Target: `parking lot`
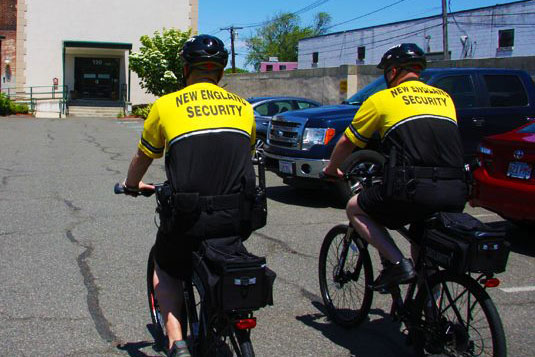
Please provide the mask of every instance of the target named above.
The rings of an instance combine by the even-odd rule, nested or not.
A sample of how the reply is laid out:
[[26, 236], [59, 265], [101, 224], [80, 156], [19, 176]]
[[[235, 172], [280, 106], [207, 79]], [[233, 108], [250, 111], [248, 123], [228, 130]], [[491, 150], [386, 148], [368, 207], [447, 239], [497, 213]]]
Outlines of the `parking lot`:
[[[113, 184], [123, 180], [139, 139], [142, 122], [89, 118], [63, 119], [12, 118], [0, 118], [0, 284], [0, 356], [158, 356], [164, 354], [153, 346], [152, 328], [147, 306], [145, 274], [147, 256], [156, 232], [153, 221], [154, 199], [134, 198], [113, 195]], [[389, 318], [389, 298], [375, 294], [369, 321], [356, 329], [346, 330], [331, 323], [325, 316], [318, 285], [317, 262], [323, 236], [333, 225], [345, 222], [345, 213], [335, 203], [329, 190], [297, 190], [283, 184], [280, 178], [268, 172], [267, 176], [269, 213], [267, 226], [253, 234], [246, 244], [253, 253], [266, 256], [269, 265], [278, 275], [275, 285], [274, 306], [258, 311], [258, 325], [251, 336], [257, 356], [411, 356], [411, 349], [405, 343], [401, 326]], [[489, 291], [503, 320], [510, 356], [534, 356], [535, 350], [532, 341], [535, 336], [535, 281], [533, 276], [535, 249], [533, 233], [516, 228], [489, 211], [467, 207], [466, 211], [486, 222], [507, 227], [512, 247], [507, 272], [500, 275], [501, 285]], [[163, 159], [152, 164], [146, 182], [159, 182], [165, 179]], [[399, 238], [400, 245], [406, 253], [408, 245]], [[373, 259], [376, 268], [378, 259], [374, 252]]]

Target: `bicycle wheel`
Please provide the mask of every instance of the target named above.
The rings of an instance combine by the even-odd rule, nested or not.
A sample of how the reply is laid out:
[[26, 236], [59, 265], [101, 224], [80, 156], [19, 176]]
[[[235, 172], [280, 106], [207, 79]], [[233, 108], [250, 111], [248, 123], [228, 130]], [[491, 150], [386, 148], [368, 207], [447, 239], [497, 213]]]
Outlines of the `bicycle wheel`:
[[161, 315], [159, 306], [155, 295], [153, 283], [154, 265], [154, 246], [150, 252], [147, 265], [147, 291], [149, 310], [152, 322], [153, 330], [153, 336], [155, 340], [156, 345], [163, 349], [167, 348], [166, 347], [167, 337], [165, 331], [165, 327], [163, 319]]
[[232, 356], [245, 357], [254, 357], [254, 352], [250, 337], [249, 331], [235, 330], [233, 323], [228, 314], [211, 311], [209, 299], [202, 281], [194, 269], [192, 279], [193, 294], [194, 298], [190, 300], [190, 306], [194, 306], [193, 310], [190, 308], [194, 313], [188, 312], [189, 321], [194, 321], [198, 316], [198, 326], [190, 325], [191, 331], [199, 331], [197, 335], [194, 339], [193, 350], [195, 355], [199, 356], [234, 357]]
[[[490, 297], [480, 284], [468, 275], [459, 275], [450, 273], [446, 271], [440, 271], [432, 276], [428, 281], [434, 298], [429, 299], [427, 289], [420, 289], [416, 299], [416, 308], [421, 324], [421, 329], [416, 335], [415, 346], [419, 355], [427, 353], [440, 354], [448, 356], [485, 356], [502, 357], [506, 356], [506, 343], [502, 323], [495, 306]], [[432, 306], [434, 300], [436, 308]]]
[[345, 327], [356, 326], [366, 318], [370, 310], [373, 294], [371, 287], [373, 280], [373, 270], [368, 250], [353, 231], [350, 238], [346, 239], [348, 225], [337, 225], [330, 230], [325, 237], [321, 248], [319, 260], [319, 279], [321, 294], [329, 317], [338, 324]]

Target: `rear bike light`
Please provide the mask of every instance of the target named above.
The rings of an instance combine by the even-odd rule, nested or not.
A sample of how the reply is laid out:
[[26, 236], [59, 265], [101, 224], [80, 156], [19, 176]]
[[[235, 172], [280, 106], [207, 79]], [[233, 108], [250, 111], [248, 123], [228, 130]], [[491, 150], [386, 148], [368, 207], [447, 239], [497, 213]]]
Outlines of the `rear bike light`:
[[236, 321], [235, 320], [235, 325], [236, 329], [241, 330], [246, 330], [251, 329], [256, 327], [256, 318], [247, 318], [245, 319], [240, 319]]
[[484, 280], [484, 286], [487, 288], [491, 288], [498, 287], [500, 283], [499, 279], [497, 278], [489, 278]]

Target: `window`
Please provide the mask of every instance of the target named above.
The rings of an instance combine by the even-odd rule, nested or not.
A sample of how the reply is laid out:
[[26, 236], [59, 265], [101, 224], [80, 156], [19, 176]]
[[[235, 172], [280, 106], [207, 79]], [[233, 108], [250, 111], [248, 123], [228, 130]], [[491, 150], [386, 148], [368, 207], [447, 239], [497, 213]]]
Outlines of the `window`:
[[469, 75], [462, 75], [458, 76], [450, 76], [441, 78], [435, 83], [433, 85], [446, 91], [451, 96], [456, 108], [470, 108], [476, 106], [476, 97], [474, 87], [471, 79]]
[[499, 30], [498, 35], [498, 48], [503, 49], [511, 49], [514, 45], [514, 29], [509, 29], [505, 30]]
[[279, 70], [281, 71], [285, 71], [286, 69], [286, 65], [280, 65]]
[[519, 78], [513, 75], [485, 75], [484, 80], [488, 90], [490, 105], [492, 107], [503, 107], [522, 106], [526, 106], [528, 103], [527, 95], [523, 86]]
[[312, 63], [316, 63], [317, 65], [319, 58], [319, 53], [317, 52], [313, 52], [312, 55]]
[[273, 65], [266, 65], [266, 71], [268, 72], [273, 71]]
[[255, 112], [262, 116], [266, 116], [267, 115], [268, 107], [268, 103], [264, 103], [255, 107]]
[[267, 102], [259, 105], [255, 107], [255, 111], [262, 116], [273, 116], [282, 112], [293, 110], [290, 101], [270, 101], [272, 102]]
[[357, 56], [358, 60], [362, 61], [363, 60], [365, 59], [365, 46], [360, 46], [358, 47]]
[[297, 101], [297, 105], [299, 109], [304, 109], [317, 107], [318, 105], [314, 103], [301, 101]]

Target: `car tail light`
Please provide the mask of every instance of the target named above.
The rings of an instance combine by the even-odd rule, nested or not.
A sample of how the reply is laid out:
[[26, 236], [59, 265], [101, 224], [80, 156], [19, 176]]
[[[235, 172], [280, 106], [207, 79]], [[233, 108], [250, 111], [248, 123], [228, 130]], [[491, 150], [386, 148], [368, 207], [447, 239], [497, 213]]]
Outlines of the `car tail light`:
[[256, 327], [256, 318], [252, 318], [240, 319], [235, 322], [235, 325], [236, 329], [241, 330], [246, 330], [251, 329]]

